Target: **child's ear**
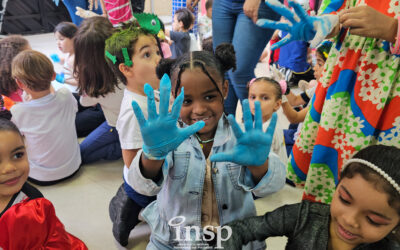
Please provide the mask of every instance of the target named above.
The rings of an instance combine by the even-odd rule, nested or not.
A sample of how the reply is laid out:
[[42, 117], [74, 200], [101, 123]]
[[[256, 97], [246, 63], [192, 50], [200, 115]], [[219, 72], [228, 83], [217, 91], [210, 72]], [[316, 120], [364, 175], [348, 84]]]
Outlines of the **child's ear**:
[[16, 78], [15, 81], [19, 88], [23, 90], [27, 89], [26, 88], [25, 84], [23, 84], [20, 80]]
[[56, 73], [53, 73], [53, 75], [51, 81], [54, 81], [56, 78]]
[[130, 67], [129, 67], [122, 63], [120, 63], [118, 67], [122, 74], [127, 78], [132, 78], [133, 74], [132, 68], [133, 70], [133, 65]]
[[222, 87], [222, 92], [225, 100], [227, 98], [229, 90], [229, 82], [228, 80], [224, 80]]
[[180, 29], [184, 29], [184, 25], [182, 21], [180, 21], [178, 22]]
[[274, 107], [273, 111], [274, 109], [274, 112], [279, 111], [277, 110], [281, 107], [282, 101], [282, 99], [280, 99], [276, 101]]

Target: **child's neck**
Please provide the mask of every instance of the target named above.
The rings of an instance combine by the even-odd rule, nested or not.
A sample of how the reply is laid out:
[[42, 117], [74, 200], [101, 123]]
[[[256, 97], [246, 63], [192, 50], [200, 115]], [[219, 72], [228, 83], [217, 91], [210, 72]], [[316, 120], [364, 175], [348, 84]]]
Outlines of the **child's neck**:
[[126, 89], [137, 94], [144, 96], [146, 96], [144, 92], [143, 86], [144, 86], [143, 84], [139, 84], [129, 79], [127, 79], [127, 82]]
[[39, 99], [45, 96], [46, 96], [51, 93], [49, 88], [48, 90], [40, 91], [35, 91], [25, 90], [31, 97], [32, 100], [37, 99]]

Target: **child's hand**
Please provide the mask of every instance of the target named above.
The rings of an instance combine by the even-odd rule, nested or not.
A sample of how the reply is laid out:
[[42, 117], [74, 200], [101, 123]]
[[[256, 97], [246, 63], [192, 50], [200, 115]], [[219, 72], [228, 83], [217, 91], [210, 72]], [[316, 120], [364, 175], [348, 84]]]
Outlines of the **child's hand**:
[[132, 106], [140, 127], [144, 143], [143, 147], [143, 151], [146, 157], [152, 160], [163, 160], [169, 152], [175, 149], [186, 139], [190, 136], [203, 128], [205, 124], [204, 121], [200, 121], [188, 127], [182, 129], [177, 127], [177, 121], [179, 117], [181, 107], [183, 102], [184, 92], [183, 87], [181, 92], [174, 102], [170, 113], [168, 110], [170, 97], [171, 85], [169, 77], [165, 74], [162, 78], [160, 84], [160, 95], [159, 114], [157, 114], [153, 88], [148, 83], [144, 87], [144, 91], [148, 97], [147, 99], [148, 111], [148, 120], [146, 120], [139, 106], [136, 101], [132, 101]]
[[262, 166], [268, 158], [272, 142], [277, 119], [276, 113], [273, 113], [269, 127], [265, 133], [262, 130], [262, 118], [260, 104], [259, 100], [255, 102], [255, 115], [254, 128], [253, 125], [253, 120], [248, 101], [247, 99], [243, 101], [243, 113], [245, 129], [247, 131], [243, 132], [237, 123], [233, 115], [228, 115], [228, 120], [237, 139], [237, 143], [233, 149], [226, 153], [219, 153], [212, 155], [210, 160], [218, 162], [224, 161], [233, 162], [245, 166]]
[[278, 42], [271, 46], [272, 51], [292, 41], [300, 40], [303, 41], [309, 41], [312, 48], [314, 48], [324, 39], [328, 36], [338, 23], [339, 19], [337, 15], [329, 15], [314, 17], [309, 16], [305, 10], [301, 6], [301, 5], [293, 1], [289, 1], [289, 6], [293, 8], [294, 12], [285, 6], [277, 0], [266, 0], [265, 3], [276, 12], [288, 19], [289, 23], [277, 22], [266, 19], [259, 19], [256, 24], [264, 28], [277, 29], [289, 32], [286, 36]]
[[61, 61], [60, 56], [59, 58], [58, 54], [51, 54], [50, 57], [51, 58], [53, 62], [58, 63]]
[[397, 32], [397, 19], [389, 17], [382, 13], [368, 6], [359, 6], [355, 7], [341, 11], [339, 15], [339, 20], [343, 27], [350, 28], [350, 34], [355, 35], [374, 38], [381, 39], [394, 43]]
[[57, 72], [55, 80], [60, 83], [65, 83], [65, 80], [64, 73], [60, 73], [58, 74]]

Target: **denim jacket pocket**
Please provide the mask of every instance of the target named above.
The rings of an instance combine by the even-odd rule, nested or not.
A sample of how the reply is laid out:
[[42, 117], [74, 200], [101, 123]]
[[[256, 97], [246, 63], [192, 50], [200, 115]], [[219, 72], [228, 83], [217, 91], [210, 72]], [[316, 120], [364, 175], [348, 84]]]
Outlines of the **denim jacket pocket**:
[[241, 165], [233, 164], [234, 163], [230, 163], [226, 165], [228, 171], [232, 184], [235, 189], [240, 190], [241, 188], [238, 183], [239, 179], [239, 177], [241, 169]]
[[173, 165], [169, 170], [169, 176], [173, 179], [181, 179], [187, 175], [190, 159], [190, 152], [174, 152], [172, 158], [173, 156]]

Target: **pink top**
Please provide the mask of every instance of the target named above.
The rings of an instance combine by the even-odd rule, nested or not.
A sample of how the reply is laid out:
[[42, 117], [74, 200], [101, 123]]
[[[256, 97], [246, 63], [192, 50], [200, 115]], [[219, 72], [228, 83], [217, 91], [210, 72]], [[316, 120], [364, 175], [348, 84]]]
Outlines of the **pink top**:
[[18, 90], [14, 92], [7, 96], [13, 101], [16, 102], [23, 102], [22, 96], [23, 92], [21, 89], [18, 89]]
[[130, 20], [133, 17], [131, 9], [129, 0], [109, 0], [104, 2], [105, 4], [105, 8], [107, 9], [108, 17], [109, 20], [113, 25]]

